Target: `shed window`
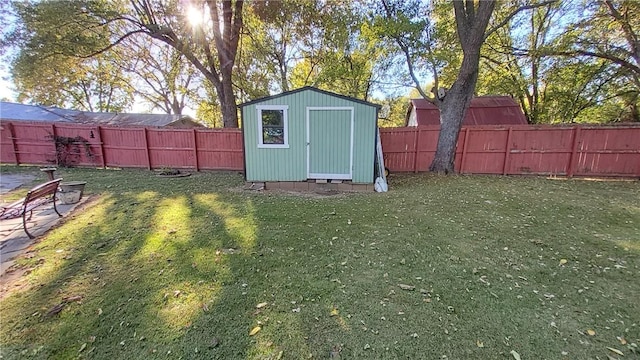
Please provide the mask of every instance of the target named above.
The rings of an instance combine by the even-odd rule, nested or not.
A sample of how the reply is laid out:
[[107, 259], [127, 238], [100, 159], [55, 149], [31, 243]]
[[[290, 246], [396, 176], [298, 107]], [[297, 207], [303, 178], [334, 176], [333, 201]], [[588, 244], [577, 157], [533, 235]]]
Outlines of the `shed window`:
[[258, 121], [259, 147], [272, 148], [288, 148], [287, 109], [288, 111], [288, 106], [284, 105], [267, 105], [263, 106], [257, 106]]

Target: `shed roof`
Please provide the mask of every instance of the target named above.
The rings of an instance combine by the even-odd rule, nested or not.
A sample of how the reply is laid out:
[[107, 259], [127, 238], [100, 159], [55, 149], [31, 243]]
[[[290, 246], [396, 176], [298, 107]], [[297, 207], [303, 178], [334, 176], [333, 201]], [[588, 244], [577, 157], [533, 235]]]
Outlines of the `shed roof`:
[[[513, 98], [506, 96], [480, 96], [472, 99], [469, 109], [466, 114], [462, 125], [514, 125], [527, 124], [526, 118], [520, 107]], [[417, 113], [417, 117], [418, 125], [440, 125], [440, 115], [437, 106], [428, 100], [422, 99], [411, 99], [410, 107], [407, 116], [407, 120], [411, 111], [415, 109]]]
[[306, 86], [293, 90], [284, 92], [279, 94], [256, 99], [248, 102], [243, 103], [238, 105], [238, 107], [242, 107], [262, 102], [264, 101], [282, 97], [308, 90], [317, 92], [321, 94], [332, 96], [374, 107], [380, 110], [381, 105], [376, 104], [372, 103], [359, 99], [335, 93], [320, 89], [310, 86]]
[[185, 115], [165, 114], [146, 114], [91, 112], [75, 110], [63, 109], [55, 107], [35, 105], [30, 105], [7, 102], [0, 102], [0, 119], [5, 120], [47, 122], [63, 122], [81, 124], [116, 125], [119, 126], [148, 126], [153, 127], [176, 126], [203, 126], [190, 117]]

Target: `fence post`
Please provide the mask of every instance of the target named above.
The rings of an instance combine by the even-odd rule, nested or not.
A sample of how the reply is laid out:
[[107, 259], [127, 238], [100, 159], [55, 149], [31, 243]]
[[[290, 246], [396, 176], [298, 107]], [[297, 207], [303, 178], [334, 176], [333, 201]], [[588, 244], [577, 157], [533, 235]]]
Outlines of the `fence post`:
[[56, 136], [56, 128], [54, 123], [51, 124], [52, 137], [52, 141], [54, 149], [54, 154], [56, 162], [56, 165], [59, 166], [59, 161], [57, 145]]
[[420, 130], [419, 126], [415, 128], [414, 143], [414, 161], [413, 165], [414, 173], [418, 173], [418, 164], [419, 148]]
[[507, 174], [507, 170], [509, 166], [510, 154], [511, 148], [512, 126], [509, 126], [505, 149], [505, 155], [503, 167], [503, 176]]
[[573, 133], [572, 150], [569, 161], [567, 175], [568, 177], [572, 177], [574, 175], [576, 164], [579, 141], [578, 140], [581, 134], [581, 127], [576, 125], [573, 129]]
[[198, 151], [197, 146], [197, 138], [196, 129], [194, 128], [192, 129], [193, 141], [193, 149], [194, 153], [195, 169], [197, 171], [199, 171]]
[[13, 151], [16, 165], [20, 165], [18, 157], [19, 152], [17, 147], [15, 133], [13, 126], [13, 123], [9, 122], [8, 124], [7, 122], [7, 128], [8, 128], [12, 146]]
[[464, 128], [465, 133], [464, 138], [463, 148], [462, 151], [460, 165], [460, 171], [461, 175], [464, 171], [464, 164], [466, 153], [468, 141], [469, 133], [469, 128], [467, 127], [468, 128]]
[[147, 132], [147, 127], [143, 128], [143, 135], [145, 151], [146, 158], [147, 164], [147, 169], [150, 170], [151, 170], [150, 154], [150, 151], [148, 143]]
[[101, 161], [102, 168], [106, 168], [106, 162], [104, 148], [102, 138], [101, 130], [102, 130], [101, 126], [98, 125], [96, 129], [96, 135], [99, 145], [99, 146]]

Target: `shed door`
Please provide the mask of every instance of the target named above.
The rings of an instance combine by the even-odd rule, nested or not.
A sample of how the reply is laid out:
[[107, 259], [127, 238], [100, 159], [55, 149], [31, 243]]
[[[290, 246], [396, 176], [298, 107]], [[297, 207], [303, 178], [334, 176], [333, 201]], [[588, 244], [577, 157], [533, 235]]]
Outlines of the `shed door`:
[[348, 180], [352, 179], [353, 143], [353, 107], [307, 107], [307, 166], [309, 179], [339, 179]]

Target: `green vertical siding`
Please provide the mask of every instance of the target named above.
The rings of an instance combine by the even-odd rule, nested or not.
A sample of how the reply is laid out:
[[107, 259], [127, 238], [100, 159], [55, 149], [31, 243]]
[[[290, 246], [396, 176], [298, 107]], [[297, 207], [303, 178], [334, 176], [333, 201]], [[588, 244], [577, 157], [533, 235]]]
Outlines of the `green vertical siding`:
[[[353, 107], [354, 113], [352, 181], [358, 183], [372, 183], [375, 143], [376, 107], [311, 90], [305, 90], [253, 103], [242, 107], [242, 120], [244, 134], [246, 173], [247, 181], [302, 181], [307, 179], [307, 132], [306, 125], [307, 107]], [[318, 159], [318, 166], [336, 166], [336, 169], [343, 169], [345, 160], [349, 161], [349, 144], [345, 142], [343, 122], [336, 120], [348, 115], [347, 111], [311, 111], [312, 139], [323, 147], [332, 149], [325, 158]], [[288, 148], [258, 148], [258, 122], [256, 105], [288, 105]]]

